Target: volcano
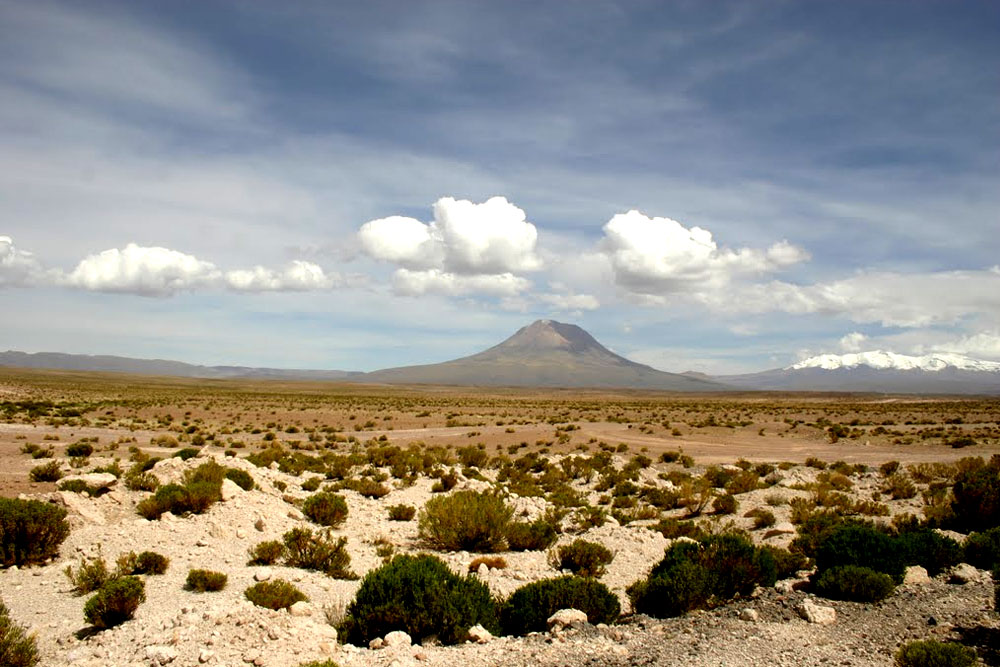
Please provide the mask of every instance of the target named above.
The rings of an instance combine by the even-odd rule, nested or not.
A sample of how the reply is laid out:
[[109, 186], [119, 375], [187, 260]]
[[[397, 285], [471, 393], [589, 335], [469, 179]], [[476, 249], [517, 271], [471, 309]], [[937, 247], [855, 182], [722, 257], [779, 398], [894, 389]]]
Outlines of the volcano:
[[581, 327], [549, 320], [539, 320], [520, 329], [510, 337], [497, 345], [474, 355], [436, 364], [401, 367], [375, 371], [351, 379], [356, 381], [401, 384], [426, 384], [488, 386], [631, 388], [699, 392], [728, 390], [725, 385], [696, 377], [664, 372], [629, 360], [610, 351]]

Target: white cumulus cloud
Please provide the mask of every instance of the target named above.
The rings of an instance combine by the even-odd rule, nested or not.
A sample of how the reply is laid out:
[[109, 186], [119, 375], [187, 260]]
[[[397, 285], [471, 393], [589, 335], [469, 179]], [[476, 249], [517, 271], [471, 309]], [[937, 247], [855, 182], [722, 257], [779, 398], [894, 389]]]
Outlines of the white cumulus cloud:
[[600, 307], [600, 303], [598, 299], [592, 295], [588, 294], [564, 293], [549, 293], [537, 295], [538, 300], [548, 305], [557, 310], [566, 311], [596, 310]]
[[340, 282], [339, 276], [328, 275], [321, 267], [311, 262], [296, 260], [279, 272], [259, 265], [249, 270], [235, 270], [225, 273], [225, 282], [229, 288], [239, 291], [255, 292], [272, 291], [302, 291], [330, 289]]
[[191, 255], [162, 247], [147, 247], [129, 244], [123, 249], [110, 249], [84, 258], [73, 271], [64, 277], [64, 284], [93, 291], [124, 292], [148, 296], [168, 296], [177, 292], [213, 285], [219, 280], [221, 273], [215, 265]]
[[398, 294], [406, 296], [417, 296], [430, 293], [452, 296], [460, 296], [477, 293], [501, 297], [514, 296], [529, 288], [531, 284], [528, 280], [510, 273], [474, 275], [463, 275], [432, 269], [417, 271], [401, 268], [393, 274], [393, 289]]
[[840, 348], [846, 352], [860, 352], [863, 344], [868, 340], [868, 336], [859, 332], [851, 332], [842, 337], [839, 342]]
[[32, 285], [40, 281], [45, 272], [33, 253], [19, 249], [15, 246], [12, 238], [8, 236], [0, 236], [0, 287], [19, 287]]

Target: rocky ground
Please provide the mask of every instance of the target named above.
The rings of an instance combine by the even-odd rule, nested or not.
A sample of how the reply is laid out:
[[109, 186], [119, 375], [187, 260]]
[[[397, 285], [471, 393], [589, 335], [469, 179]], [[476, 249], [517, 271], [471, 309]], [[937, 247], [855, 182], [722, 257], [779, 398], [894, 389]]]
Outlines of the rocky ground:
[[[912, 638], [974, 636], [975, 643], [988, 643], [1000, 627], [992, 608], [992, 583], [988, 572], [972, 572], [963, 583], [949, 583], [949, 575], [900, 587], [894, 595], [877, 605], [816, 600], [784, 583], [726, 607], [665, 621], [628, 615], [615, 627], [569, 626], [520, 639], [501, 638], [455, 647], [413, 646], [397, 635], [387, 648], [340, 646], [330, 622], [352, 598], [360, 582], [331, 579], [320, 573], [282, 567], [247, 567], [247, 549], [306, 522], [294, 501], [306, 497], [299, 478], [206, 451], [188, 463], [171, 457], [152, 469], [162, 482], [173, 481], [209, 456], [251, 473], [259, 488], [248, 492], [227, 481], [223, 500], [204, 514], [182, 518], [167, 514], [157, 522], [138, 517], [134, 505], [146, 495], [113, 483], [110, 492], [94, 498], [64, 491], [35, 496], [68, 506], [72, 530], [57, 559], [46, 566], [0, 571], [0, 591], [15, 621], [35, 631], [45, 665], [252, 665], [278, 667], [329, 658], [343, 665], [733, 665], [890, 665], [897, 646]], [[82, 611], [86, 597], [75, 597], [63, 570], [83, 557], [103, 556], [111, 565], [121, 552], [156, 550], [171, 560], [166, 575], [145, 577], [147, 598], [132, 621], [102, 633], [87, 634]], [[352, 568], [359, 576], [381, 564], [376, 543], [391, 544], [399, 552], [420, 552], [416, 522], [389, 522], [385, 507], [402, 503], [420, 507], [430, 496], [431, 479], [421, 478], [413, 486], [396, 489], [378, 501], [345, 490], [351, 513], [334, 534], [347, 536]], [[646, 574], [662, 555], [668, 540], [637, 522], [621, 527], [613, 521], [586, 533], [586, 538], [612, 548], [615, 559], [602, 579], [628, 609], [625, 587]], [[815, 479], [817, 470], [799, 466], [783, 473], [780, 484], [741, 495], [736, 525], [748, 528], [751, 520], [738, 517], [746, 510], [767, 504], [778, 516], [777, 532], [767, 542], [785, 546], [794, 534], [784, 506], [773, 506], [764, 500], [806, 494], [794, 487]], [[544, 552], [503, 553], [508, 567], [478, 573], [496, 594], [506, 595], [528, 581], [556, 575]], [[311, 603], [275, 613], [245, 601], [242, 593], [255, 580], [287, 578], [308, 595]], [[190, 568], [212, 569], [228, 574], [228, 587], [219, 593], [194, 593], [182, 589]], [[540, 499], [514, 498], [519, 515], [533, 517], [546, 509]], [[877, 471], [857, 477], [854, 493], [868, 496], [879, 483]], [[439, 554], [457, 572], [465, 572], [476, 553]], [[893, 513], [919, 511], [919, 499], [893, 501]], [[465, 480], [461, 486], [485, 486], [485, 482]], [[642, 474], [656, 480], [656, 465]], [[282, 492], [275, 482], [288, 484]]]

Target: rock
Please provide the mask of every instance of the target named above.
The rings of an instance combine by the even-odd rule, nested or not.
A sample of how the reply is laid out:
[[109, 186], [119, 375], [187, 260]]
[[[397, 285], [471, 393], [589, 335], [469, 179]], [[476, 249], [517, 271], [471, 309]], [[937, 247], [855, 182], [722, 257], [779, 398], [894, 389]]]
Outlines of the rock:
[[254, 523], [254, 527], [258, 532], [263, 532], [265, 528], [265, 523], [262, 518], [258, 518]]
[[405, 632], [396, 630], [389, 633], [384, 637], [383, 641], [386, 648], [408, 647], [412, 645], [412, 640], [409, 634]]
[[928, 574], [926, 569], [921, 566], [911, 566], [906, 568], [903, 581], [903, 585], [921, 585], [930, 583], [931, 579]]
[[759, 614], [756, 610], [748, 608], [740, 610], [739, 616], [740, 620], [750, 622], [757, 622], [759, 619]]
[[170, 646], [158, 645], [145, 646], [145, 653], [152, 663], [158, 665], [165, 665], [171, 663], [178, 657], [178, 653], [176, 649]]
[[774, 585], [775, 590], [782, 595], [789, 595], [795, 591], [794, 586], [800, 581], [796, 579], [785, 579], [777, 581]]
[[301, 521], [305, 518], [302, 512], [295, 508], [290, 508], [287, 513], [287, 517], [294, 520]]
[[825, 625], [833, 624], [836, 620], [836, 610], [832, 607], [824, 606], [815, 604], [812, 600], [807, 599], [795, 609], [801, 617], [810, 623]]
[[220, 492], [221, 501], [227, 502], [232, 500], [244, 493], [242, 488], [230, 479], [227, 478], [223, 480]]
[[477, 570], [477, 577], [482, 578], [488, 576], [489, 572], [489, 567], [484, 563], [480, 563]]
[[314, 610], [312, 605], [308, 602], [300, 600], [289, 607], [289, 614], [296, 617], [307, 617], [312, 615]]
[[966, 563], [961, 563], [952, 569], [949, 579], [949, 583], [962, 585], [980, 580], [980, 572], [973, 566]]
[[61, 503], [71, 511], [83, 518], [88, 523], [98, 525], [106, 525], [106, 519], [101, 511], [90, 498], [82, 496], [76, 493], [67, 491], [59, 491], [59, 498]]
[[271, 570], [267, 568], [262, 568], [256, 571], [255, 570], [253, 577], [255, 581], [260, 582], [267, 581], [271, 578], [272, 574]]
[[386, 644], [382, 638], [375, 638], [369, 641], [369, 648], [375, 650], [383, 648]]
[[202, 649], [199, 654], [198, 659], [199, 663], [206, 663], [210, 661], [215, 655], [213, 651], [206, 649]]
[[116, 484], [118, 480], [112, 473], [84, 473], [83, 474], [69, 475], [65, 476], [58, 482], [61, 485], [66, 482], [79, 481], [84, 482], [91, 490], [98, 491], [108, 489]]
[[483, 644], [487, 643], [493, 640], [494, 636], [480, 624], [478, 624], [469, 628], [468, 632], [470, 640], [476, 643]]
[[797, 532], [796, 527], [790, 522], [779, 522], [767, 531], [768, 533], [779, 534], [793, 534]]
[[547, 619], [547, 624], [550, 630], [582, 627], [588, 623], [587, 615], [582, 611], [574, 609], [561, 609]]

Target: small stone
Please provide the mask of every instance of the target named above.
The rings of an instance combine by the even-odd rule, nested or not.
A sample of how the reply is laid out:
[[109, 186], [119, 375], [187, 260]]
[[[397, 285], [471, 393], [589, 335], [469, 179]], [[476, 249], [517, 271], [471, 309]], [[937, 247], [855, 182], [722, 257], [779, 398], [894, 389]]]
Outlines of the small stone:
[[750, 622], [757, 622], [759, 619], [759, 614], [756, 610], [748, 608], [740, 610], [739, 616], [740, 620]]
[[289, 607], [289, 615], [297, 617], [307, 617], [313, 615], [313, 606], [308, 602], [300, 600]]
[[965, 563], [961, 563], [953, 568], [949, 579], [949, 583], [962, 585], [980, 580], [980, 573], [976, 568], [969, 564]]
[[383, 648], [386, 644], [382, 638], [375, 638], [369, 641], [369, 648], [375, 650]]
[[242, 488], [230, 479], [227, 478], [223, 480], [220, 492], [220, 497], [223, 502], [227, 502], [236, 498], [244, 492]]
[[412, 645], [412, 640], [409, 634], [403, 631], [397, 631], [399, 630], [388, 633], [384, 638], [384, 644], [386, 648], [408, 647]]
[[159, 665], [164, 665], [168, 664], [176, 659], [178, 655], [177, 650], [170, 646], [155, 645], [145, 646], [145, 653], [152, 663]]
[[213, 651], [206, 649], [202, 649], [199, 654], [198, 661], [203, 664], [209, 662], [215, 655]]
[[258, 518], [254, 523], [254, 527], [258, 532], [263, 532], [265, 528], [265, 523], [262, 518]]
[[550, 630], [560, 630], [568, 628], [575, 628], [584, 626], [589, 622], [586, 613], [576, 609], [561, 609], [547, 619], [547, 624]]
[[469, 628], [468, 633], [470, 640], [475, 643], [484, 644], [493, 640], [494, 636], [480, 624], [478, 624]]
[[911, 566], [906, 568], [903, 581], [903, 585], [921, 585], [930, 583], [931, 581], [927, 571], [924, 567], [918, 565], [916, 566]]
[[795, 609], [801, 617], [810, 623], [825, 625], [833, 624], [836, 620], [836, 610], [832, 607], [818, 605], [807, 599]]
[[271, 578], [272, 574], [271, 570], [267, 568], [262, 568], [256, 571], [255, 570], [253, 577], [255, 581], [260, 582], [267, 581]]
[[489, 566], [485, 563], [480, 563], [477, 570], [477, 576], [480, 578], [485, 578], [489, 573]]

